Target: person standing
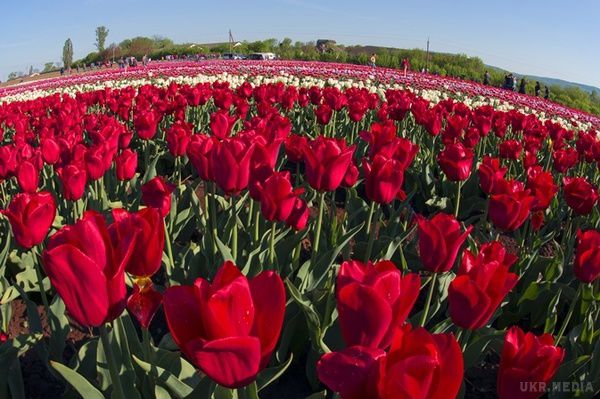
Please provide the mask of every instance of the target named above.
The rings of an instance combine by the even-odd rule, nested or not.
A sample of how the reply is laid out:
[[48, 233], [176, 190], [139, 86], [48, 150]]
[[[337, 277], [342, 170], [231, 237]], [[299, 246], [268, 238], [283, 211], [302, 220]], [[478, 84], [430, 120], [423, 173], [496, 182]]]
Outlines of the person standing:
[[535, 90], [535, 96], [539, 96], [540, 95], [541, 87], [539, 81], [536, 81]]
[[546, 85], [545, 87], [544, 94], [544, 99], [549, 99], [549, 89]]
[[408, 76], [407, 75], [407, 73], [410, 68], [410, 63], [408, 59], [406, 58], [404, 58], [401, 65], [404, 73], [404, 77]]
[[376, 67], [376, 61], [377, 57], [376, 53], [372, 53], [370, 57], [370, 61], [369, 65], [372, 67]]
[[485, 85], [489, 85], [490, 83], [490, 75], [488, 71], [486, 70], [484, 75], [483, 84]]
[[526, 94], [526, 82], [524, 77], [523, 77], [520, 82], [519, 91], [519, 93], [524, 94]]

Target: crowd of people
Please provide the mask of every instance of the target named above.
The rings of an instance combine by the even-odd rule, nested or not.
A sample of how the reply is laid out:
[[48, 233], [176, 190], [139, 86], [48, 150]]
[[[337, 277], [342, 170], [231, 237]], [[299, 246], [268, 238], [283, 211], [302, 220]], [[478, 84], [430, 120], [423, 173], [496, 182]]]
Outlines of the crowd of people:
[[[521, 77], [520, 83], [514, 73], [507, 73], [504, 78], [504, 82], [501, 87], [506, 90], [517, 91], [522, 94], [527, 94], [525, 77]], [[406, 58], [402, 60], [401, 68], [403, 71], [405, 77], [410, 69], [410, 61]], [[376, 67], [377, 59], [377, 54], [373, 52], [369, 58], [368, 66]], [[485, 85], [491, 85], [491, 79], [489, 71], [487, 69], [484, 74], [483, 83]], [[537, 80], [534, 89], [534, 96], [541, 96], [541, 84]], [[544, 91], [543, 96], [545, 99], [549, 99], [550, 92], [548, 86], [544, 85]], [[425, 67], [420, 71], [423, 73], [429, 72]]]
[[[509, 73], [505, 75], [503, 84], [501, 87], [506, 90], [517, 91], [522, 94], [527, 94], [527, 83], [525, 77], [521, 77], [520, 82], [517, 78], [513, 73]], [[534, 89], [534, 96], [541, 96], [541, 85], [539, 81], [536, 81]], [[483, 84], [490, 85], [490, 73], [486, 70], [484, 75]], [[544, 85], [544, 91], [543, 96], [545, 99], [549, 99], [549, 90], [548, 86]]]

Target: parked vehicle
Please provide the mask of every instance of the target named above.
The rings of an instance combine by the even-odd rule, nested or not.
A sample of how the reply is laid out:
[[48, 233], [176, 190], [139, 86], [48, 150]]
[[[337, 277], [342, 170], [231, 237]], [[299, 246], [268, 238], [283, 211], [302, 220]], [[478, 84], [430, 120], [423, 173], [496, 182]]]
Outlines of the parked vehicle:
[[249, 55], [248, 54], [248, 59], [251, 60], [272, 60], [276, 59], [276, 55], [273, 53], [253, 53]]
[[243, 54], [237, 53], [223, 53], [222, 55], [222, 59], [231, 60], [241, 60], [246, 58]]

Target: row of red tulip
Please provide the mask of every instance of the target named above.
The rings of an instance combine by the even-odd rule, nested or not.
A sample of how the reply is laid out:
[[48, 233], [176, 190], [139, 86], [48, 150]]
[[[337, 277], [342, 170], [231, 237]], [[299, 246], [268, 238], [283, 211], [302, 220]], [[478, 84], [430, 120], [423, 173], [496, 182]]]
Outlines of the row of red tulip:
[[[383, 98], [362, 89], [306, 88], [276, 84], [230, 86], [219, 82], [213, 84], [154, 86], [78, 93], [74, 98], [58, 95], [0, 105], [2, 199], [15, 241], [25, 250], [43, 245], [42, 268], [73, 319], [82, 326], [101, 327], [120, 317], [126, 307], [146, 330], [162, 304], [172, 338], [186, 358], [222, 387], [240, 388], [253, 383], [277, 347], [289, 306], [282, 275], [295, 302], [333, 290], [338, 326], [346, 348], [322, 331], [310, 340], [321, 356], [314, 371], [321, 381], [344, 398], [377, 397], [456, 397], [463, 381], [463, 351], [469, 344], [468, 335], [493, 324], [498, 310], [527, 274], [537, 255], [524, 252], [526, 244], [539, 248], [538, 236], [560, 237], [565, 248], [564, 266], [586, 287], [600, 276], [600, 233], [596, 230], [600, 149], [597, 131], [574, 130], [515, 111], [500, 111], [486, 105], [473, 109], [450, 99], [433, 104], [409, 91], [388, 90]], [[520, 389], [520, 382], [549, 382], [566, 355], [549, 334], [538, 336], [515, 327], [507, 331], [498, 374], [498, 392], [502, 398], [536, 397]], [[177, 254], [198, 247], [213, 260], [230, 257], [240, 264], [268, 243], [260, 270], [246, 275], [228, 261], [214, 274], [189, 275], [178, 282], [175, 269], [188, 267]], [[422, 284], [415, 265], [405, 266], [413, 220], [417, 234], [418, 261], [429, 285], [418, 328], [413, 312]], [[310, 232], [311, 257], [300, 267], [300, 242], [289, 258], [276, 252], [284, 237], [303, 237]], [[331, 259], [339, 222], [343, 231], [364, 232], [365, 245], [343, 244]], [[173, 226], [186, 217], [203, 238], [199, 241], [175, 236]], [[446, 302], [449, 320], [456, 334], [427, 331], [443, 321], [437, 308]], [[430, 209], [428, 201], [449, 188], [457, 189], [449, 204]], [[521, 239], [519, 258], [508, 251], [493, 235]], [[178, 207], [185, 193], [196, 198], [197, 217], [190, 217]], [[582, 298], [579, 287], [555, 341], [559, 344], [573, 316], [575, 303]], [[327, 205], [327, 193], [345, 192], [342, 223], [336, 215], [336, 197]], [[386, 228], [399, 243], [391, 253], [375, 241], [384, 239]], [[110, 365], [114, 393], [124, 398], [117, 365]], [[351, 214], [352, 201], [365, 203], [356, 221]], [[370, 264], [369, 259], [399, 259], [404, 271], [388, 260]], [[150, 178], [162, 159], [164, 177]], [[152, 277], [166, 273], [166, 290]], [[261, 216], [267, 223], [266, 240], [261, 240]], [[562, 235], [550, 228], [555, 220], [566, 230]], [[484, 201], [484, 213], [470, 204], [477, 199]], [[316, 201], [316, 217], [310, 217], [309, 203]], [[58, 213], [63, 225], [51, 235]], [[126, 275], [133, 277], [132, 291], [127, 293]], [[46, 293], [40, 277], [39, 286], [44, 302]], [[591, 308], [583, 310], [582, 317], [594, 314]], [[103, 214], [112, 207], [109, 224]], [[441, 288], [448, 299], [434, 295]], [[331, 353], [325, 341], [338, 350]], [[413, 218], [414, 209], [424, 214]]]

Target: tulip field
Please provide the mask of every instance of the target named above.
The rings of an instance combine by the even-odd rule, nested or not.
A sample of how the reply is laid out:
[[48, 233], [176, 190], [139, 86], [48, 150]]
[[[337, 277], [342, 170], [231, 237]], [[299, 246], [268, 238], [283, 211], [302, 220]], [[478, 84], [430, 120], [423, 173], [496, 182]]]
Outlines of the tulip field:
[[[169, 398], [339, 398], [343, 399], [432, 398], [591, 398], [600, 393], [600, 210], [599, 205], [600, 119], [539, 98], [440, 76], [353, 65], [291, 61], [154, 62], [147, 67], [100, 71], [0, 88], [0, 366], [0, 397]], [[40, 380], [53, 381], [53, 392], [31, 393]], [[41, 374], [32, 379], [32, 356]]]

